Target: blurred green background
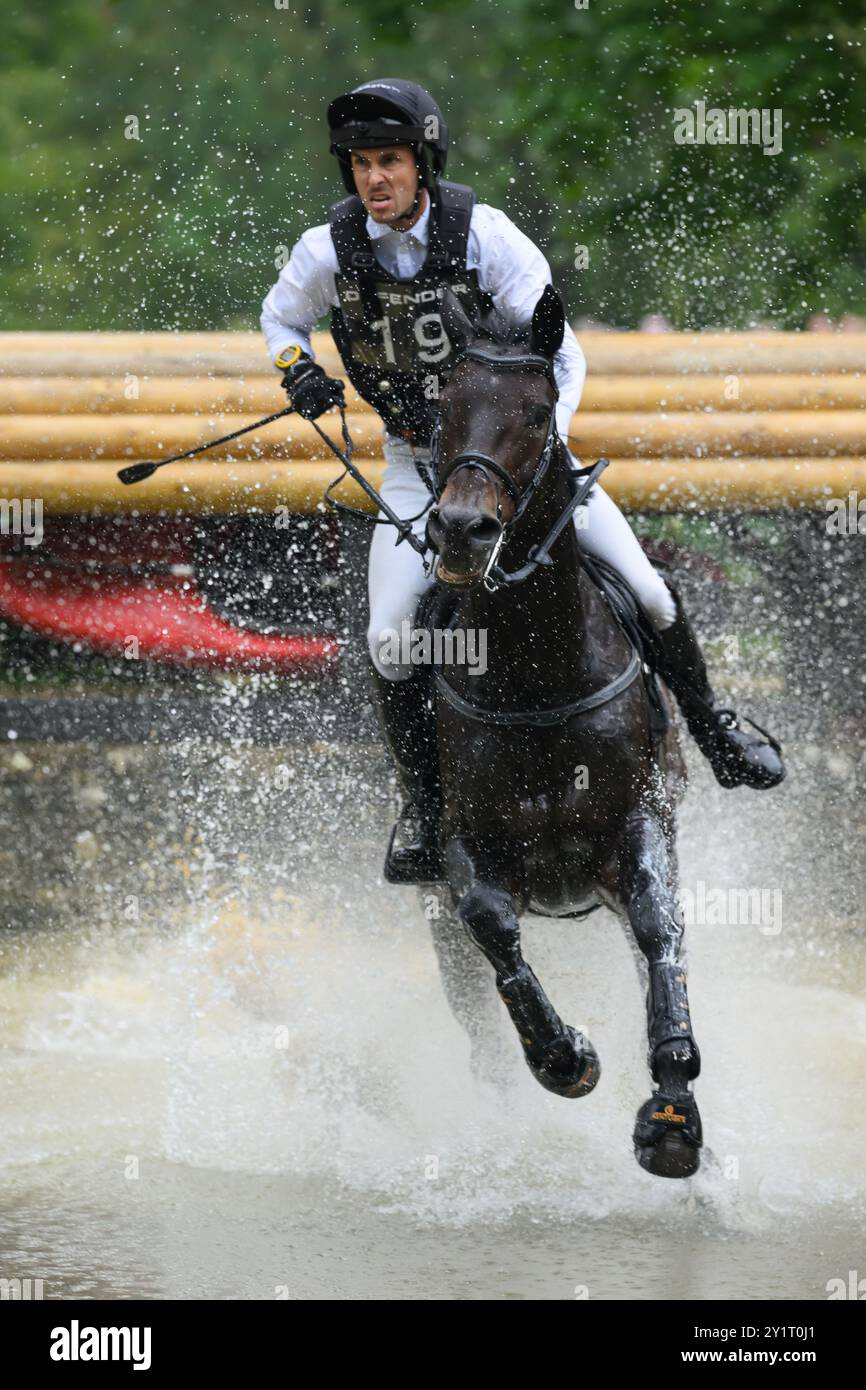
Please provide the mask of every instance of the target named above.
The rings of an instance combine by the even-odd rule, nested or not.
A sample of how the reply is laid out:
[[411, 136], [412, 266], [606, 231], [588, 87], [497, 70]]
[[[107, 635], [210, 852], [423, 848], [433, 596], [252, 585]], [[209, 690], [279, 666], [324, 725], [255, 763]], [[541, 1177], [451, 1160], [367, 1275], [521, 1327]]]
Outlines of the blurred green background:
[[[574, 317], [634, 328], [648, 311], [664, 313], [675, 327], [805, 326], [812, 314], [866, 313], [866, 11], [862, 0], [738, 0], [651, 4], [644, 0], [556, 0], [453, 0], [407, 5], [393, 0], [225, 2], [221, 0], [42, 0], [38, 7], [8, 1], [0, 18], [0, 289], [5, 329], [74, 329], [256, 327], [261, 299], [276, 277], [275, 256], [308, 226], [322, 222], [342, 188], [327, 146], [324, 112], [330, 97], [374, 75], [419, 79], [440, 100], [453, 133], [449, 176], [474, 184], [480, 199], [501, 207], [545, 250]], [[678, 146], [673, 139], [673, 111], [703, 97], [712, 106], [782, 108], [784, 151], [770, 158], [757, 146]], [[588, 268], [574, 268], [576, 245], [589, 247]], [[139, 122], [140, 140], [125, 138], [129, 115]]]

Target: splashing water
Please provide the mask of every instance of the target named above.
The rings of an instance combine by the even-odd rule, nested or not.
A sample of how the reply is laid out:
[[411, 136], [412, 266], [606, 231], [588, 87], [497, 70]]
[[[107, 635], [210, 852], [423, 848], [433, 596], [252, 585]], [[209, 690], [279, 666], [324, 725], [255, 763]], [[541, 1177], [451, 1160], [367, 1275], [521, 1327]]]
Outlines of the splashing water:
[[[92, 752], [54, 769], [56, 874], [41, 860], [41, 882], [55, 885], [50, 926], [7, 931], [3, 953], [3, 1266], [31, 1265], [63, 1293], [267, 1297], [291, 1285], [290, 1297], [570, 1297], [585, 1285], [593, 1296], [822, 1296], [826, 1280], [855, 1267], [866, 1189], [854, 1116], [866, 1098], [866, 954], [857, 924], [805, 918], [790, 846], [802, 842], [798, 807], [814, 798], [814, 768], [803, 761], [786, 801], [729, 800], [699, 768], [682, 814], [681, 864], [683, 884], [783, 886], [784, 916], [732, 926], [699, 921], [688, 927], [690, 991], [704, 1068], [697, 1085], [708, 1148], [700, 1175], [684, 1185], [652, 1178], [637, 1167], [630, 1145], [634, 1114], [649, 1093], [642, 996], [625, 932], [606, 911], [582, 923], [524, 922], [525, 951], [562, 1015], [589, 1032], [602, 1058], [603, 1082], [580, 1104], [549, 1096], [531, 1078], [503, 1013], [502, 1087], [472, 1077], [468, 1043], [445, 1003], [425, 917], [413, 892], [383, 887], [378, 873], [389, 811], [380, 755], [367, 749], [278, 751], [295, 773], [278, 803], [267, 781], [275, 753], [245, 749], [243, 756], [188, 747], [130, 752], [138, 794], [134, 839], [160, 868], [154, 886], [127, 919], [120, 786], [129, 784], [130, 766], [96, 776]], [[80, 810], [74, 831], [61, 824], [65, 784]], [[95, 891], [113, 876], [119, 891], [108, 905]], [[180, 813], [166, 814], [165, 787], [177, 789]], [[41, 750], [43, 776], [57, 753]]]

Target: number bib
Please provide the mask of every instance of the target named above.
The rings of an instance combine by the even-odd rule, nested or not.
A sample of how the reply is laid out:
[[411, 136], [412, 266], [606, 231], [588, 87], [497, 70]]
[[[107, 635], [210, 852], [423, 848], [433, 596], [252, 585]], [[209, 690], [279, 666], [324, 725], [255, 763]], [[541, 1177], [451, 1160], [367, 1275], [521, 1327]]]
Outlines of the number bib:
[[[441, 318], [440, 305], [445, 285], [415, 282], [404, 286], [385, 279], [372, 279], [363, 287], [340, 275], [336, 279], [348, 355], [357, 363], [386, 375], [390, 372], [422, 377], [450, 357], [451, 346]], [[475, 289], [467, 274], [449, 285], [470, 312], [475, 298]]]

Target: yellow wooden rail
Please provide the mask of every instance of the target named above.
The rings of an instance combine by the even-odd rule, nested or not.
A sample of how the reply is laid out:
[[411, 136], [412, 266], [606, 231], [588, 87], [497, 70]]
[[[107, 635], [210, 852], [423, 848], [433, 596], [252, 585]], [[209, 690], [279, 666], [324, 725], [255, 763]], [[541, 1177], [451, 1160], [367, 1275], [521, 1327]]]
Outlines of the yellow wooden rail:
[[[285, 398], [258, 333], [0, 333], [0, 498], [39, 496], [49, 512], [228, 511], [287, 506], [293, 510], [313, 511], [339, 468], [308, 423], [291, 416], [192, 462], [171, 465], [147, 482], [127, 489], [116, 481], [117, 469], [134, 460], [162, 457], [197, 445], [281, 407]], [[604, 485], [623, 505], [648, 509], [822, 507], [826, 498], [866, 489], [866, 334], [642, 334], [597, 332], [580, 335], [590, 368], [582, 405], [571, 426], [572, 450], [586, 462], [604, 454], [613, 460]], [[381, 423], [349, 387], [350, 426], [362, 466], [374, 482], [381, 475]], [[322, 333], [313, 341], [326, 369], [343, 375], [332, 341]], [[349, 485], [345, 498], [365, 506], [362, 494]]]
[[[0, 376], [0, 415], [191, 414], [247, 413], [251, 416], [268, 414], [286, 404], [277, 373], [244, 378], [141, 375], [134, 384], [126, 383], [123, 376]], [[728, 377], [706, 374], [689, 377], [588, 375], [579, 412], [660, 412], [697, 410], [729, 412], [787, 410], [854, 410], [866, 408], [866, 372], [859, 374], [755, 374], [738, 379], [733, 386]], [[346, 397], [350, 412], [363, 414], [371, 409], [347, 383]]]
[[[807, 411], [709, 414], [698, 412], [634, 413], [580, 412], [574, 417], [570, 437], [573, 452], [585, 458], [602, 455], [639, 458], [728, 456], [735, 457], [857, 456], [866, 453], [866, 410], [856, 411]], [[155, 459], [194, 448], [217, 436], [255, 422], [256, 415], [129, 415], [6, 416], [0, 436], [0, 459], [63, 460], [77, 458]], [[310, 423], [294, 416], [274, 422], [250, 435], [210, 450], [207, 458], [327, 458], [331, 455]], [[358, 454], [376, 454], [381, 447], [382, 425], [372, 412], [351, 414], [346, 418]], [[339, 439], [339, 419], [335, 414], [319, 422]]]
[[[592, 373], [604, 375], [669, 375], [692, 374], [863, 373], [866, 369], [866, 333], [727, 333], [653, 334], [590, 331], [579, 335]], [[271, 367], [261, 335], [257, 333], [0, 333], [0, 375], [111, 375], [138, 371], [161, 375], [195, 375], [210, 371], [231, 377], [265, 374]], [[313, 347], [325, 366], [336, 371], [340, 363], [329, 334], [315, 334]]]
[[[120, 514], [166, 512], [212, 513], [262, 510], [273, 511], [282, 505], [299, 514], [320, 510], [325, 487], [340, 471], [338, 464], [269, 458], [251, 462], [221, 462], [215, 465], [193, 460], [171, 466], [131, 488], [117, 482], [116, 471], [129, 460], [40, 462], [15, 460], [0, 463], [0, 498], [41, 498], [47, 513]], [[781, 507], [805, 507], [824, 511], [827, 498], [845, 498], [851, 489], [866, 497], [866, 458], [731, 459], [727, 458], [639, 460], [613, 457], [604, 478], [606, 490], [624, 507], [657, 511], [698, 510], [770, 510]], [[359, 467], [374, 484], [381, 480], [384, 464], [380, 458], [358, 458]], [[355, 505], [372, 510], [362, 491], [348, 482], [336, 494]]]

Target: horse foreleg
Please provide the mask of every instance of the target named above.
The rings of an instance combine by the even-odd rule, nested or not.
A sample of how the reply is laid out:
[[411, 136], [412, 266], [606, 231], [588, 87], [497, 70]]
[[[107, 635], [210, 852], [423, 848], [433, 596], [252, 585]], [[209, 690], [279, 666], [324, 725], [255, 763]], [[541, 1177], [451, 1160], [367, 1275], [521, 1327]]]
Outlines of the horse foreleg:
[[644, 1168], [657, 1175], [671, 1177], [691, 1176], [699, 1167], [702, 1132], [697, 1104], [688, 1086], [700, 1072], [700, 1054], [692, 1032], [682, 948], [683, 926], [665, 833], [657, 818], [641, 813], [630, 820], [620, 861], [620, 890], [631, 928], [648, 967], [647, 1011], [650, 1073], [657, 1087], [649, 1101], [639, 1111], [634, 1136], [637, 1159]]
[[563, 1021], [553, 1007], [537, 978], [522, 956], [519, 923], [512, 895], [481, 874], [472, 872], [460, 876], [464, 881], [456, 893], [459, 915], [469, 936], [494, 968], [497, 990], [518, 1033], [528, 1066], [541, 1085], [556, 1094], [571, 1098], [585, 1095], [595, 1087], [600, 1075], [599, 1059], [589, 1040]]

